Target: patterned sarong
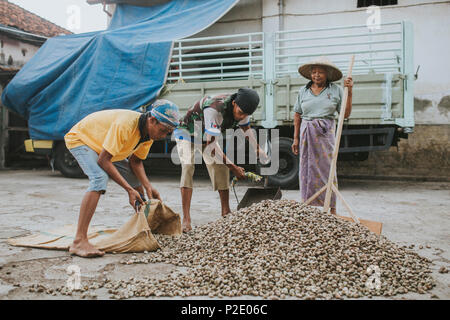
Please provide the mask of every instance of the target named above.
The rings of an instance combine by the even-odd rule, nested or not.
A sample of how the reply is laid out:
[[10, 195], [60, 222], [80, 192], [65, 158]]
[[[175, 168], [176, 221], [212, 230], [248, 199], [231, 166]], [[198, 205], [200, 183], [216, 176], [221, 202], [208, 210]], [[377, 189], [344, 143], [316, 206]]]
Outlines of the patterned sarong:
[[[301, 123], [300, 132], [300, 141], [299, 182], [302, 201], [306, 201], [328, 182], [329, 172], [331, 164], [333, 151], [335, 143], [335, 121], [328, 119], [314, 119], [310, 121], [303, 119]], [[316, 206], [323, 206], [326, 192], [324, 192], [319, 196], [309, 205]], [[336, 208], [336, 198], [333, 192], [331, 199], [330, 208]], [[333, 182], [337, 186], [336, 174]]]

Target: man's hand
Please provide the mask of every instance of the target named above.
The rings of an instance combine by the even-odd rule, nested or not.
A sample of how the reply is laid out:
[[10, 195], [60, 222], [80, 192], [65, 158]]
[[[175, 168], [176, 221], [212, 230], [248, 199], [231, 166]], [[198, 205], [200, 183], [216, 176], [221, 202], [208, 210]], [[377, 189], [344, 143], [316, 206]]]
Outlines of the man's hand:
[[[144, 204], [144, 203], [139, 193], [139, 192], [134, 189], [130, 189], [128, 192], [129, 200], [130, 205], [135, 209], [136, 213], [138, 212], [140, 206]], [[136, 203], [137, 202], [140, 204], [136, 205]]]
[[246, 179], [245, 172], [244, 168], [237, 166], [233, 166], [231, 170], [237, 178], [239, 180]]
[[150, 199], [157, 199], [161, 201], [163, 201], [162, 200], [159, 193], [156, 189], [151, 186], [150, 186], [146, 188], [147, 195], [149, 198]]
[[291, 147], [292, 148], [292, 152], [296, 155], [300, 154], [299, 153], [299, 139], [297, 138], [295, 138], [293, 143]]

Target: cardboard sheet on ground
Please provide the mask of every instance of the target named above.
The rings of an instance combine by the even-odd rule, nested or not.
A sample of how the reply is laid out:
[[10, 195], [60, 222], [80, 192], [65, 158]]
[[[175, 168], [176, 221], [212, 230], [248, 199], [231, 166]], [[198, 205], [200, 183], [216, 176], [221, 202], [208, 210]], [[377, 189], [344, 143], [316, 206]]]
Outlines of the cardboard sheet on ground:
[[[161, 247], [160, 246], [153, 234], [177, 235], [181, 235], [181, 221], [180, 216], [158, 200], [150, 200], [119, 229], [104, 229], [96, 227], [89, 228], [88, 235], [89, 241], [99, 249], [106, 252], [114, 252], [118, 253], [135, 252], [154, 251]], [[33, 235], [17, 238], [12, 238], [8, 239], [8, 243], [15, 246], [19, 246], [59, 250], [67, 250], [73, 241], [76, 230], [76, 225], [67, 225], [60, 228], [48, 231], [43, 231]]]
[[[372, 232], [378, 235], [380, 235], [382, 231], [382, 223], [374, 221], [361, 219], [359, 217], [360, 224], [366, 227]], [[352, 218], [350, 217], [337, 215], [339, 218], [347, 221], [354, 222]]]

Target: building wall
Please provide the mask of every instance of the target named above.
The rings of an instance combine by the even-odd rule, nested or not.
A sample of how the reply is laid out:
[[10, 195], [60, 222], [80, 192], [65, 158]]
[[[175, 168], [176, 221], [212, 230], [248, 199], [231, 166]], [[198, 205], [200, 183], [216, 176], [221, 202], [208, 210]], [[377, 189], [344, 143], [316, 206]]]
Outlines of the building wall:
[[415, 133], [410, 135], [408, 139], [400, 142], [398, 148], [392, 146], [390, 150], [374, 152], [370, 154], [368, 160], [360, 162], [339, 161], [337, 170], [338, 176], [402, 177], [423, 178], [442, 181], [450, 181], [450, 126], [446, 125], [422, 124], [418, 124], [415, 128]]
[[[450, 1], [435, 1], [399, 0], [397, 5], [382, 7], [380, 13], [381, 23], [385, 23], [406, 20], [412, 21], [414, 28], [414, 64], [416, 69], [420, 64], [418, 78], [415, 83], [416, 111], [416, 124], [450, 124], [450, 109], [447, 100], [450, 100], [450, 74], [441, 70], [450, 70], [450, 61], [447, 57], [450, 47]], [[292, 29], [346, 25], [358, 25], [365, 24], [370, 14], [366, 12], [366, 8], [356, 8], [356, 0], [344, 0], [332, 2], [326, 0], [306, 1], [285, 0], [286, 10], [285, 25], [286, 29]]]
[[[0, 66], [11, 70], [18, 70], [27, 62], [31, 59], [34, 54], [38, 51], [39, 47], [14, 39], [12, 39], [3, 34], [0, 34]], [[26, 127], [25, 120], [20, 118], [20, 122], [24, 125], [18, 125], [12, 122], [10, 117], [11, 113], [2, 105], [0, 100], [0, 169], [6, 168], [4, 167], [8, 165], [6, 159], [10, 154], [9, 150], [17, 150], [18, 146], [23, 144], [24, 137], [27, 133], [23, 131], [18, 131], [10, 132], [7, 128], [11, 126]], [[9, 81], [9, 76], [2, 76], [0, 83], [0, 97], [3, 90], [3, 86]], [[15, 118], [19, 118], [18, 116], [14, 116]]]
[[9, 38], [5, 35], [0, 34], [0, 65], [3, 66], [20, 68], [38, 51], [39, 47], [37, 46], [22, 42], [21, 41]]
[[261, 0], [240, 0], [233, 8], [214, 24], [208, 28], [193, 36], [194, 37], [200, 37], [213, 36], [242, 33], [261, 32], [262, 30], [263, 5]]

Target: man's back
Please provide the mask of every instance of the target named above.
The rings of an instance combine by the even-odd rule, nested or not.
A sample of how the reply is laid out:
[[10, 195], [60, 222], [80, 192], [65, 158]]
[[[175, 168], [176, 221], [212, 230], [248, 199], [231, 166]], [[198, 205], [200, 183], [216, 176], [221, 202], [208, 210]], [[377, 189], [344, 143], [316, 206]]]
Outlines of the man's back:
[[[69, 150], [81, 145], [87, 145], [99, 154], [103, 148], [113, 155], [112, 161], [119, 161], [128, 157], [133, 151], [140, 140], [139, 123], [140, 112], [122, 109], [116, 109], [114, 110], [104, 110], [93, 113], [87, 116], [75, 125], [65, 136], [66, 145]], [[139, 157], [141, 151], [147, 153], [153, 141], [143, 142], [137, 151]]]

